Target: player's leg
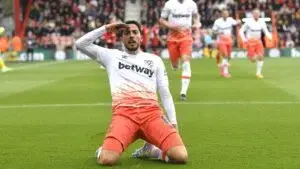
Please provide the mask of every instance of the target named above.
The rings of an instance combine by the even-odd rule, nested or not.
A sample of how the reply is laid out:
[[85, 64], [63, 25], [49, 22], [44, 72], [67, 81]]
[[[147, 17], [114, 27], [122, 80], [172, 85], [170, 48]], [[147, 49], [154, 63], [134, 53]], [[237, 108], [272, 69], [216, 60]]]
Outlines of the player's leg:
[[2, 55], [4, 54], [0, 53], [0, 70], [3, 72], [11, 71], [12, 69], [6, 66], [4, 60], [2, 59]]
[[161, 118], [156, 118], [152, 120], [147, 122], [142, 126], [141, 130], [143, 131], [144, 139], [148, 141], [148, 142], [157, 146], [158, 147], [157, 149], [153, 149], [149, 154], [152, 158], [163, 160], [167, 162], [176, 163], [186, 163], [186, 162], [188, 158], [188, 154], [186, 149], [183, 143], [181, 138], [176, 130], [173, 126], [169, 124]]
[[[104, 141], [103, 145], [105, 145], [105, 148], [102, 147], [102, 146], [97, 149], [96, 151], [96, 155], [97, 163], [101, 164], [102, 165], [112, 165], [116, 164], [116, 163], [119, 159], [122, 152], [121, 150], [123, 149], [122, 145], [117, 139], [113, 138], [106, 138]], [[108, 148], [111, 149], [117, 149], [115, 150], [108, 150]], [[114, 148], [111, 148], [112, 147]]]
[[221, 43], [217, 46], [219, 46], [219, 50], [220, 54], [222, 57], [222, 61], [220, 67], [220, 72], [221, 76], [225, 77], [226, 78], [230, 78], [231, 76], [229, 72], [229, 56], [228, 45], [225, 43]]
[[256, 76], [258, 79], [262, 79], [264, 77], [262, 73], [263, 66], [264, 62], [264, 48], [262, 43], [260, 42], [261, 43], [257, 43], [256, 48], [256, 56], [257, 54], [256, 63]]
[[[159, 148], [152, 144], [146, 141], [145, 141], [143, 146], [137, 149], [132, 153], [132, 157], [135, 158], [154, 158], [158, 156], [158, 152], [159, 153], [162, 151], [160, 150], [159, 149]], [[171, 124], [168, 119], [164, 114], [163, 117], [161, 117], [165, 120], [164, 121]]]
[[[227, 50], [226, 52], [227, 66], [229, 70], [230, 65], [231, 65], [230, 62], [232, 49], [232, 45], [233, 44], [230, 43], [226, 44], [226, 48]], [[230, 71], [228, 70], [228, 74], [231, 76], [229, 72]]]
[[139, 126], [134, 122], [130, 119], [122, 116], [116, 115], [112, 116], [112, 120], [102, 146], [97, 149], [96, 154], [97, 162], [102, 165], [114, 165], [119, 159], [124, 149], [128, 147], [128, 145], [135, 141], [137, 138], [137, 133], [139, 129]]
[[30, 52], [31, 54], [31, 62], [35, 61], [34, 60], [34, 49], [32, 48]]
[[173, 70], [177, 70], [179, 67], [179, 63], [180, 55], [179, 50], [178, 43], [173, 41], [168, 41], [167, 44], [167, 46], [169, 54], [169, 59], [170, 59]]
[[182, 81], [180, 96], [181, 100], [186, 100], [187, 91], [189, 87], [191, 75], [191, 68], [190, 61], [192, 57], [191, 55], [192, 53], [192, 40], [188, 40], [180, 42], [179, 50], [180, 54], [180, 57], [182, 62], [182, 66], [181, 83]]
[[[0, 68], [1, 70], [6, 67], [6, 66], [2, 58], [2, 56], [0, 56]], [[2, 54], [1, 53], [1, 55], [2, 55]]]
[[29, 57], [30, 49], [27, 49], [26, 52], [26, 62], [30, 61], [29, 60], [29, 58], [30, 56]]
[[255, 55], [256, 56], [255, 48], [255, 44], [251, 43], [248, 43], [247, 46], [247, 52], [248, 58], [251, 62], [255, 62], [255, 57], [256, 59]]
[[218, 51], [216, 57], [216, 63], [218, 67], [220, 66], [221, 62], [221, 56], [219, 50]]

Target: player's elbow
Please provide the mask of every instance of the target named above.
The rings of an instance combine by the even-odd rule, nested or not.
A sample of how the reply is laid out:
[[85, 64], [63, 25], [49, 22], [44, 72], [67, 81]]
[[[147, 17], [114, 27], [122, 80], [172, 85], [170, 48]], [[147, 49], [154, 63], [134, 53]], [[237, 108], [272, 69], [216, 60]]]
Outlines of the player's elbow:
[[82, 45], [82, 43], [80, 39], [79, 39], [75, 41], [75, 46], [77, 49], [81, 49]]
[[172, 98], [172, 96], [169, 89], [166, 87], [161, 87], [159, 91], [160, 96], [162, 100], [166, 100]]

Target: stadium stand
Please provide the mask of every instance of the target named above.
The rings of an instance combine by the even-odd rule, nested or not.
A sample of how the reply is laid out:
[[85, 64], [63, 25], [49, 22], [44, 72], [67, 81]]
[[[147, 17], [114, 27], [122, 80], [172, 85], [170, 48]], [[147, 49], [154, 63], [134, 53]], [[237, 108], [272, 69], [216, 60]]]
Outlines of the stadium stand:
[[[296, 28], [300, 26], [300, 12], [299, 1], [295, 0], [241, 0], [237, 1], [231, 0], [195, 0], [198, 6], [199, 12], [201, 16], [201, 20], [203, 32], [210, 32], [205, 30], [211, 28], [213, 23], [216, 18], [220, 17], [220, 10], [226, 7], [234, 18], [238, 18], [249, 17], [251, 9], [258, 8], [262, 11], [262, 17], [270, 17], [276, 21], [274, 29], [278, 31], [279, 41], [280, 47], [285, 47], [293, 45], [300, 46], [299, 33]], [[141, 17], [142, 21], [146, 22], [148, 27], [153, 27], [160, 15], [163, 4], [168, 0], [159, 0], [155, 1], [149, 0], [143, 0], [142, 4], [144, 8], [141, 12]], [[275, 16], [275, 18], [272, 18], [272, 11]], [[201, 37], [205, 37], [205, 33], [204, 35]]]
[[27, 26], [26, 32], [26, 36], [28, 36], [28, 32], [32, 32], [35, 36], [37, 41], [38, 46], [46, 48], [51, 48], [58, 47], [56, 48], [72, 47], [74, 40], [81, 36], [85, 32], [87, 32], [106, 23], [110, 22], [113, 13], [119, 20], [124, 20], [124, 13], [125, 5], [124, 1], [120, 0], [103, 0], [99, 1], [93, 0], [82, 1], [76, 0], [55, 0], [51, 1], [41, 0], [34, 0], [32, 8], [30, 14], [30, 19]]
[[[78, 38], [85, 32], [109, 22], [113, 16], [118, 20], [125, 21], [125, 8], [126, 2], [122, 0], [55, 0], [51, 1], [39, 0], [35, 0], [30, 15], [30, 20], [27, 27], [27, 32], [32, 31], [37, 38], [37, 42], [41, 47], [49, 48], [61, 45], [68, 47], [72, 46], [73, 40]], [[270, 29], [277, 30], [279, 39], [278, 46], [283, 48], [284, 47], [300, 46], [300, 37], [297, 29], [300, 25], [300, 10], [299, 1], [295, 0], [242, 0], [238, 1], [230, 0], [196, 0], [201, 18], [202, 27], [200, 31], [195, 31], [195, 37], [206, 37], [206, 33], [209, 32], [215, 19], [220, 17], [220, 10], [224, 8], [228, 8], [233, 18], [241, 18], [249, 16], [252, 9], [257, 8], [261, 9], [263, 17], [269, 17], [277, 22], [274, 24], [270, 24]], [[158, 47], [156, 46], [165, 47], [165, 38], [167, 31], [164, 29], [157, 30], [156, 24], [164, 4], [167, 0], [142, 0], [138, 1], [130, 1], [133, 3], [141, 2], [140, 20], [149, 31], [149, 37], [148, 48]], [[204, 47], [203, 41], [195, 39], [194, 47]], [[100, 41], [105, 41], [104, 37]], [[98, 43], [103, 45], [103, 42]]]

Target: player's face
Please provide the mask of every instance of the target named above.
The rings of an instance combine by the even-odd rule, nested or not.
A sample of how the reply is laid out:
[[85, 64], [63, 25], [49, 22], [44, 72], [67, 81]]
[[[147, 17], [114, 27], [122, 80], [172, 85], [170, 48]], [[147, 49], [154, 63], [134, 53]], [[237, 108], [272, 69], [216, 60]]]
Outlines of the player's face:
[[257, 10], [255, 10], [254, 9], [253, 14], [254, 19], [258, 19], [260, 16], [260, 12]]
[[229, 12], [226, 10], [222, 12], [222, 16], [223, 18], [227, 18], [229, 16]]
[[129, 25], [128, 29], [124, 30], [122, 38], [122, 40], [127, 50], [132, 51], [137, 51], [135, 50], [139, 49], [141, 40], [141, 35], [137, 25], [133, 24], [129, 24]]

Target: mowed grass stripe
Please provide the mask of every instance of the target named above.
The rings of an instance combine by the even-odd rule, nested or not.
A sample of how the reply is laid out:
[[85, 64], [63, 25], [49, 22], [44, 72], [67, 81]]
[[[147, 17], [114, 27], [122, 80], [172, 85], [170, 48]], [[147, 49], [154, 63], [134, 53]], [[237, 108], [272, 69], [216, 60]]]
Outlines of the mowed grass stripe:
[[[231, 101], [226, 102], [222, 102], [218, 101], [214, 102], [190, 102], [186, 101], [188, 102], [174, 102], [175, 105], [222, 105], [250, 105], [248, 106], [257, 105], [275, 105], [273, 106], [280, 105], [287, 105], [300, 104], [300, 102], [292, 101], [249, 101], [229, 102]], [[41, 107], [50, 108], [69, 107], [77, 107], [106, 106], [110, 106], [113, 104], [109, 102], [103, 102], [101, 103], [85, 103], [79, 104], [81, 103], [67, 104], [34, 104], [14, 105], [1, 105], [0, 103], [0, 109], [10, 109], [29, 108], [43, 108]]]

